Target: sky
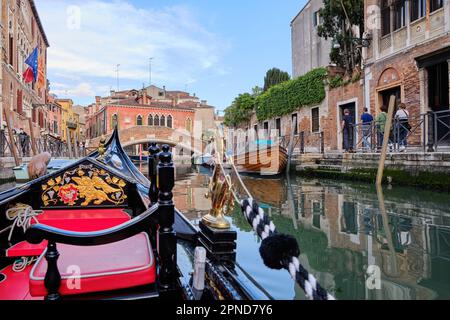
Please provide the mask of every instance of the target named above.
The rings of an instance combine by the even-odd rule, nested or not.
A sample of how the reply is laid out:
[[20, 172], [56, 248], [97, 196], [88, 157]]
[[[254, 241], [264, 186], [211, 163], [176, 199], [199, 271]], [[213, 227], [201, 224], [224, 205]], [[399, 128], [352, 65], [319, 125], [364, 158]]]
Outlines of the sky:
[[[306, 0], [187, 0], [183, 1], [171, 0], [35, 0], [50, 46], [48, 53], [48, 77], [52, 92], [60, 98], [72, 98], [76, 104], [87, 105], [93, 103], [96, 95], [107, 96], [111, 90], [139, 89], [150, 83], [150, 57], [151, 61], [151, 83], [160, 87], [165, 86], [169, 90], [187, 90], [223, 111], [239, 93], [250, 92], [255, 85], [263, 86], [265, 72], [273, 66], [292, 73], [290, 22], [305, 4]], [[119, 72], [119, 84], [117, 80], [117, 68]]]

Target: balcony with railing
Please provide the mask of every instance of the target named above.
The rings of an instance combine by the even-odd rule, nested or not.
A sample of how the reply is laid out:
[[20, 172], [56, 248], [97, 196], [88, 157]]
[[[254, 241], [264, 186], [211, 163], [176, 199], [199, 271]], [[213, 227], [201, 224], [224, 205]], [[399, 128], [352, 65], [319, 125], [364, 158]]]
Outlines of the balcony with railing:
[[[394, 1], [381, 1], [381, 29], [378, 39], [378, 53], [380, 58], [400, 51], [413, 46], [424, 43], [427, 41], [446, 34], [445, 27], [446, 23], [445, 10], [450, 4], [442, 0], [433, 0], [429, 1], [423, 0], [396, 0]], [[431, 7], [427, 11], [427, 6]]]

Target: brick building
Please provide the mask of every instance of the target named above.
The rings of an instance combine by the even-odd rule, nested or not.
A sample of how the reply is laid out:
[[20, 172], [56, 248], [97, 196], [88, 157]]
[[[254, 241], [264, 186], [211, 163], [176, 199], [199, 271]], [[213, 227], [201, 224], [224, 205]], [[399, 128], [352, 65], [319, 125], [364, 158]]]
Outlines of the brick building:
[[[6, 125], [3, 109], [9, 110], [11, 115], [12, 127], [17, 129], [21, 127], [30, 134], [30, 130], [27, 119], [31, 118], [35, 137], [39, 136], [40, 131], [47, 128], [45, 116], [47, 109], [47, 79], [46, 74], [48, 41], [33, 0], [21, 0], [17, 1], [4, 0], [0, 2], [0, 22], [2, 26], [1, 33], [1, 81], [0, 124], [3, 129]], [[37, 46], [44, 80], [40, 84], [36, 82], [25, 84], [22, 75], [27, 67], [25, 61]]]
[[46, 116], [44, 120], [45, 122], [45, 129], [46, 133], [50, 134], [56, 138], [60, 138], [62, 134], [62, 116], [63, 118], [62, 112], [62, 108], [60, 104], [56, 100], [55, 96], [52, 95], [48, 95]]
[[117, 99], [113, 97], [116, 93], [113, 92], [111, 97], [107, 98], [96, 97], [96, 103], [89, 106], [86, 124], [86, 134], [89, 139], [95, 138], [104, 134], [111, 134], [117, 124], [119, 130], [128, 129], [137, 126], [147, 126], [166, 127], [176, 129], [184, 129], [192, 133], [195, 119], [195, 110], [187, 106], [180, 104], [177, 105], [158, 101], [154, 101], [146, 94], [141, 91], [131, 90], [126, 94], [120, 93], [122, 99]]
[[[382, 1], [370, 0], [365, 2], [366, 38], [371, 39], [369, 47], [362, 46], [363, 61], [360, 79], [335, 88], [326, 88], [326, 98], [319, 105], [309, 106], [301, 106], [291, 114], [261, 122], [253, 115], [247, 129], [253, 128], [274, 129], [278, 131], [280, 136], [290, 136], [292, 129], [296, 135], [302, 133], [305, 137], [305, 152], [319, 152], [322, 144], [324, 151], [342, 151], [342, 137], [340, 126], [344, 109], [349, 109], [358, 123], [365, 106], [376, 117], [383, 105], [387, 106], [391, 94], [397, 97], [397, 105], [401, 102], [405, 103], [411, 115], [410, 121], [413, 128], [410, 139], [410, 144], [421, 144], [430, 131], [428, 120], [424, 115], [430, 111], [436, 112], [440, 120], [437, 125], [437, 139], [450, 141], [448, 126], [450, 125], [450, 71], [450, 4], [448, 0], [414, 0]], [[321, 21], [316, 17], [320, 6], [319, 2], [309, 1], [292, 23], [292, 59], [294, 76], [303, 74], [318, 66], [326, 66], [326, 61], [320, 58], [324, 52], [317, 49], [323, 47], [321, 42], [315, 38], [317, 24]], [[341, 71], [334, 67], [328, 67], [330, 79]], [[355, 142], [360, 142], [362, 133], [359, 129], [355, 131]], [[301, 34], [308, 29], [308, 35]]]
[[214, 107], [207, 105], [206, 101], [201, 101], [187, 94], [183, 100], [180, 91], [175, 95], [166, 93], [158, 99], [154, 99], [148, 93], [148, 88], [141, 90], [132, 90], [116, 92], [112, 91], [110, 97], [96, 97], [96, 102], [88, 107], [86, 123], [86, 138], [93, 139], [103, 134], [111, 134], [117, 124], [119, 130], [128, 129], [137, 126], [146, 126], [165, 127], [175, 129], [184, 129], [193, 134], [195, 121], [201, 123], [203, 133], [206, 134], [209, 130], [214, 128]]
[[[371, 109], [373, 113], [377, 113], [382, 105], [386, 105], [390, 95], [395, 95], [398, 101], [406, 104], [413, 119], [429, 111], [446, 113], [449, 109], [450, 47], [450, 4], [448, 0], [381, 1], [367, 0], [365, 4], [367, 26], [372, 37], [371, 46], [366, 50], [365, 87], [366, 105]], [[437, 133], [442, 136], [445, 132], [441, 126]], [[380, 17], [376, 21], [373, 17]]]
[[[252, 115], [250, 122], [244, 129], [251, 129], [276, 130], [281, 137], [289, 138], [293, 129], [295, 136], [303, 135], [306, 152], [320, 152], [322, 148], [326, 151], [342, 150], [342, 141], [340, 125], [344, 109], [350, 108], [357, 118], [362, 114], [364, 107], [363, 89], [362, 82], [358, 81], [339, 88], [326, 88], [326, 98], [318, 105], [300, 106], [290, 114], [264, 121], [258, 121], [256, 114]], [[318, 67], [328, 67], [330, 79], [342, 71], [338, 68], [330, 65], [331, 39], [326, 40], [318, 36], [317, 29], [321, 22], [319, 12], [323, 5], [322, 0], [310, 0], [306, 4], [291, 22], [292, 44], [292, 62], [293, 78], [301, 76]]]

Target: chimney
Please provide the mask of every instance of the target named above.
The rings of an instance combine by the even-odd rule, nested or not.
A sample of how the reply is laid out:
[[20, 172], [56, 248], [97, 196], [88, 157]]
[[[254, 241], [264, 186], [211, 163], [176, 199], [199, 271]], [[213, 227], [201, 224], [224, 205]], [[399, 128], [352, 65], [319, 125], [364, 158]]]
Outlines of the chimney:
[[207, 105], [207, 100], [201, 100], [201, 105], [203, 106]]
[[176, 98], [173, 97], [172, 100], [172, 107], [176, 107], [177, 103]]
[[101, 97], [100, 96], [96, 96], [95, 98], [97, 106], [98, 105], [102, 104], [101, 103]]

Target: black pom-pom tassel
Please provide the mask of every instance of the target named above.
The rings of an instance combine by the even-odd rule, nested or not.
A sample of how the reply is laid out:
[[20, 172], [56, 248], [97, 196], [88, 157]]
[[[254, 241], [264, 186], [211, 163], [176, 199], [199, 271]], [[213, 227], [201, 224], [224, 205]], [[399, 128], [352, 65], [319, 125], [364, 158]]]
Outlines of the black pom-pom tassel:
[[265, 265], [270, 268], [279, 270], [284, 268], [283, 262], [293, 256], [297, 258], [300, 254], [300, 250], [296, 239], [290, 235], [280, 234], [275, 234], [262, 241], [260, 249], [260, 253]]

